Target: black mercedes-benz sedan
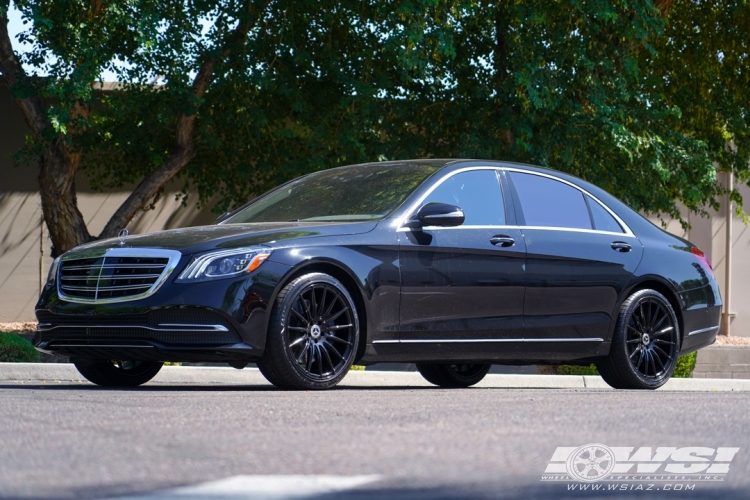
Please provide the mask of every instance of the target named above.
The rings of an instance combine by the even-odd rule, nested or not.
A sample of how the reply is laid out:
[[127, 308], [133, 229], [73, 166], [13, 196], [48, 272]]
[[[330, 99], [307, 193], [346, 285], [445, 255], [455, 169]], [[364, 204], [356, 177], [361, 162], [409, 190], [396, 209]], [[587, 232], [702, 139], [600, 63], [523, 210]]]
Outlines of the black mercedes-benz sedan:
[[34, 343], [39, 350], [69, 356], [86, 379], [104, 386], [143, 385], [157, 373], [165, 361], [224, 362], [239, 369], [253, 362], [271, 383], [284, 389], [327, 389], [339, 383], [353, 363], [413, 362], [428, 381], [442, 387], [467, 387], [480, 381], [493, 364], [596, 364], [604, 380], [615, 388], [657, 389], [671, 377], [679, 356], [715, 342], [722, 302], [708, 258], [691, 243], [667, 233], [597, 186], [557, 171], [513, 163], [478, 160], [418, 160], [355, 165], [320, 171], [295, 179], [220, 217], [214, 225], [108, 239], [77, 247], [56, 259], [35, 310], [39, 323]]

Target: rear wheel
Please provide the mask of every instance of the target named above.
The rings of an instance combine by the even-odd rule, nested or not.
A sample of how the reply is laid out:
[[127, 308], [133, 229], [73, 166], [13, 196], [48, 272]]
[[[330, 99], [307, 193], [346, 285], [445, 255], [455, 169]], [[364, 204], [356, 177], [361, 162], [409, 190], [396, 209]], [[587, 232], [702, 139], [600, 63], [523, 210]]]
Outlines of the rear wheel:
[[78, 371], [88, 380], [93, 383], [101, 386], [116, 387], [131, 387], [141, 385], [151, 380], [159, 371], [164, 363], [159, 362], [140, 361], [98, 360], [99, 361], [88, 362], [82, 361], [74, 363]]
[[258, 363], [259, 370], [271, 383], [280, 388], [303, 390], [327, 389], [336, 385], [347, 373], [355, 357], [359, 340], [359, 321], [355, 304], [345, 287], [333, 277], [323, 273], [310, 273], [293, 280], [278, 295], [271, 319], [265, 353]]
[[480, 382], [485, 376], [491, 368], [492, 364], [438, 364], [418, 363], [416, 366], [421, 375], [430, 383], [446, 388], [462, 388], [471, 386]]
[[657, 291], [645, 289], [633, 293], [622, 305], [614, 333], [608, 358], [597, 366], [602, 378], [612, 387], [620, 389], [655, 389], [665, 384], [671, 376], [675, 368], [680, 345], [679, 326], [676, 315], [669, 301]]

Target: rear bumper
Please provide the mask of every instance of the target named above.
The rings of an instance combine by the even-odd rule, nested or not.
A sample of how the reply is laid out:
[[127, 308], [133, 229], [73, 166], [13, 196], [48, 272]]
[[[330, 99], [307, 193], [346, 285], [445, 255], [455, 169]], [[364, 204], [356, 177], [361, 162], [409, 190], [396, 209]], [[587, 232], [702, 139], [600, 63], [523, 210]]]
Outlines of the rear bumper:
[[683, 311], [683, 317], [684, 329], [680, 353], [681, 355], [689, 353], [710, 345], [714, 343], [718, 334], [721, 314], [721, 305], [713, 306]]

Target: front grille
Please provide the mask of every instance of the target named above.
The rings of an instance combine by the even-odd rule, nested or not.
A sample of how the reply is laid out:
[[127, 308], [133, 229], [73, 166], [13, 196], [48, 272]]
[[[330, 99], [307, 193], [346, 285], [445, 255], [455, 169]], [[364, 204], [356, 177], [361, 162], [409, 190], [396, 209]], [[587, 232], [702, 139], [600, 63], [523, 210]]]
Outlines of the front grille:
[[74, 250], [64, 256], [61, 262], [58, 277], [58, 292], [63, 299], [73, 302], [93, 303], [118, 302], [138, 299], [152, 294], [173, 270], [180, 258], [180, 253], [172, 250], [123, 248], [110, 248], [112, 249]]
[[129, 297], [146, 293], [157, 281], [163, 274], [169, 262], [169, 258], [141, 257], [102, 257], [98, 258], [69, 260], [61, 262], [60, 279], [60, 288], [65, 295], [73, 297], [93, 299], [116, 298]]

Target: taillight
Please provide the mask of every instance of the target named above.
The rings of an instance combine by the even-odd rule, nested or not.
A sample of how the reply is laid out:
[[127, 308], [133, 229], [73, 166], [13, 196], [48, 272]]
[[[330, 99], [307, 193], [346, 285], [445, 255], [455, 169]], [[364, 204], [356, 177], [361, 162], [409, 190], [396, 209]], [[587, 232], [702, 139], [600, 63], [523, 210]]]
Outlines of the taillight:
[[713, 277], [714, 275], [713, 269], [709, 258], [701, 250], [696, 247], [691, 247], [691, 253], [696, 256], [696, 257], [710, 272]]

